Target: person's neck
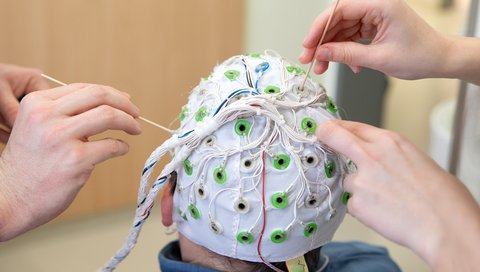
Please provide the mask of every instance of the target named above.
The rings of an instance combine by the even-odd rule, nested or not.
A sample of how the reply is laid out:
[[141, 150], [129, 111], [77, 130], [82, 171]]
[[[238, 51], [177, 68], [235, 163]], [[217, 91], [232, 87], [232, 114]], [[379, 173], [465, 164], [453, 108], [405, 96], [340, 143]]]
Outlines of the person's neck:
[[179, 241], [182, 261], [203, 266], [209, 268], [222, 271], [248, 271], [252, 269], [251, 264], [246, 263], [242, 261], [222, 256], [194, 243], [184, 236], [179, 233]]

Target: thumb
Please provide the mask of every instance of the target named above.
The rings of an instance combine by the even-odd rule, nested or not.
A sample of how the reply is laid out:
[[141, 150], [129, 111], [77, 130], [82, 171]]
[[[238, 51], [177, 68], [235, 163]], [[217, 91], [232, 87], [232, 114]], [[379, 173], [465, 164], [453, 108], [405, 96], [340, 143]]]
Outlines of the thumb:
[[315, 57], [317, 61], [330, 61], [342, 63], [346, 64], [352, 67], [359, 66], [371, 67], [372, 61], [372, 45], [366, 45], [355, 42], [334, 42], [325, 44], [318, 48]]
[[0, 141], [2, 144], [6, 144], [8, 141], [10, 134], [9, 132], [2, 128], [0, 128]]

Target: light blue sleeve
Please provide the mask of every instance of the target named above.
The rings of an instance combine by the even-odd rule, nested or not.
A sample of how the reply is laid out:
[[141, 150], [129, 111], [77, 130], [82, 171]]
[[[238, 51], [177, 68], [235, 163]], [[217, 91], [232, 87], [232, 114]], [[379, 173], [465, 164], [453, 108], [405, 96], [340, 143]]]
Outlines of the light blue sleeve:
[[385, 248], [371, 245], [361, 242], [332, 242], [322, 247], [321, 253], [328, 256], [330, 260], [325, 272], [348, 272], [352, 271], [359, 272], [397, 272], [401, 271], [397, 264], [392, 260]]

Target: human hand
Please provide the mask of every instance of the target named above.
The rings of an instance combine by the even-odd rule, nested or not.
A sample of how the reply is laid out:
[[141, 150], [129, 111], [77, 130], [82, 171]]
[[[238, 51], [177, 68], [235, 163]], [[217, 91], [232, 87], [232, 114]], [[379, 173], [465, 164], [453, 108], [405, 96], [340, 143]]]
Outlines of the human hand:
[[128, 153], [128, 144], [118, 139], [107, 139], [88, 141], [90, 137], [108, 130], [121, 130], [134, 135], [141, 133], [140, 125], [135, 119], [139, 114], [139, 110], [130, 100], [129, 95], [109, 87], [89, 84], [73, 84], [62, 87], [30, 93], [21, 101], [16, 120], [9, 140], [0, 159], [0, 240], [7, 240], [47, 222], [56, 217], [69, 206], [94, 169], [95, 165], [108, 159]]
[[4, 126], [4, 128], [0, 128], [0, 142], [6, 143], [10, 134], [11, 129], [15, 120], [19, 105], [19, 99], [30, 92], [49, 88], [49, 86], [45, 80], [41, 76], [41, 72], [38, 70], [30, 68], [26, 68], [13, 65], [4, 64], [0, 64], [0, 124]]
[[[398, 78], [407, 79], [413, 79], [442, 76], [444, 72], [439, 70], [445, 66], [445, 56], [447, 56], [451, 41], [432, 28], [401, 0], [341, 0], [332, 20], [322, 45], [318, 45], [320, 38], [333, 7], [328, 8], [315, 19], [303, 43], [304, 50], [299, 59], [301, 63], [309, 63], [314, 57], [317, 61], [313, 72], [320, 74], [326, 71], [330, 61], [344, 63], [350, 66], [354, 72], [359, 72], [361, 66], [368, 67]], [[369, 45], [359, 44], [360, 40], [372, 41]]]
[[344, 189], [352, 194], [347, 204], [348, 212], [366, 225], [390, 240], [410, 248], [428, 262], [435, 271], [473, 271], [479, 267], [474, 265], [477, 261], [478, 245], [480, 241], [480, 208], [466, 188], [458, 179], [444, 171], [431, 159], [408, 141], [396, 133], [359, 123], [344, 121], [330, 121], [317, 128], [317, 136], [320, 141], [352, 159], [357, 167], [356, 173], [348, 175], [344, 182]]

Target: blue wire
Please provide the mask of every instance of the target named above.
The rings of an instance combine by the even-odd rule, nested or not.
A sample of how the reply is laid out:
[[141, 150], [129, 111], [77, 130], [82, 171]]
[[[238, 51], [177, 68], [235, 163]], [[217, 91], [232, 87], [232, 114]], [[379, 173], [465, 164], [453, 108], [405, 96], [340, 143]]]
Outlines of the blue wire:
[[146, 216], [135, 224], [134, 227], [138, 227], [139, 226], [144, 222], [145, 222], [148, 217], [150, 216], [151, 210], [148, 210]]
[[236, 96], [243, 94], [249, 94], [258, 95], [260, 94], [256, 91], [253, 91], [249, 88], [242, 88], [244, 89], [240, 89], [233, 92], [222, 102], [216, 110], [213, 116], [215, 116], [223, 107], [230, 99]]
[[[233, 91], [223, 102], [222, 100], [222, 102], [217, 108], [214, 113], [213, 116], [216, 116], [218, 113], [230, 99], [238, 95], [245, 94], [259, 95], [260, 93], [257, 91], [252, 91], [251, 88], [244, 88]], [[195, 130], [191, 130], [186, 133], [178, 137], [180, 139], [185, 137], [192, 133]]]
[[137, 206], [137, 208], [141, 206], [146, 200], [146, 198], [144, 198]]
[[144, 175], [146, 171], [147, 171], [157, 163], [157, 161], [156, 161], [152, 163], [143, 169], [142, 176]]
[[257, 90], [258, 93], [258, 85], [259, 81], [267, 70], [270, 68], [270, 64], [268, 62], [264, 62], [260, 64], [255, 68], [255, 72], [260, 74], [256, 81], [255, 85], [255, 89]]
[[165, 177], [163, 177], [159, 179], [153, 184], [152, 189], [153, 189], [158, 186], [164, 183], [167, 179], [166, 175]]
[[191, 130], [186, 133], [178, 137], [179, 138], [183, 138], [187, 136], [193, 132], [195, 130]]

